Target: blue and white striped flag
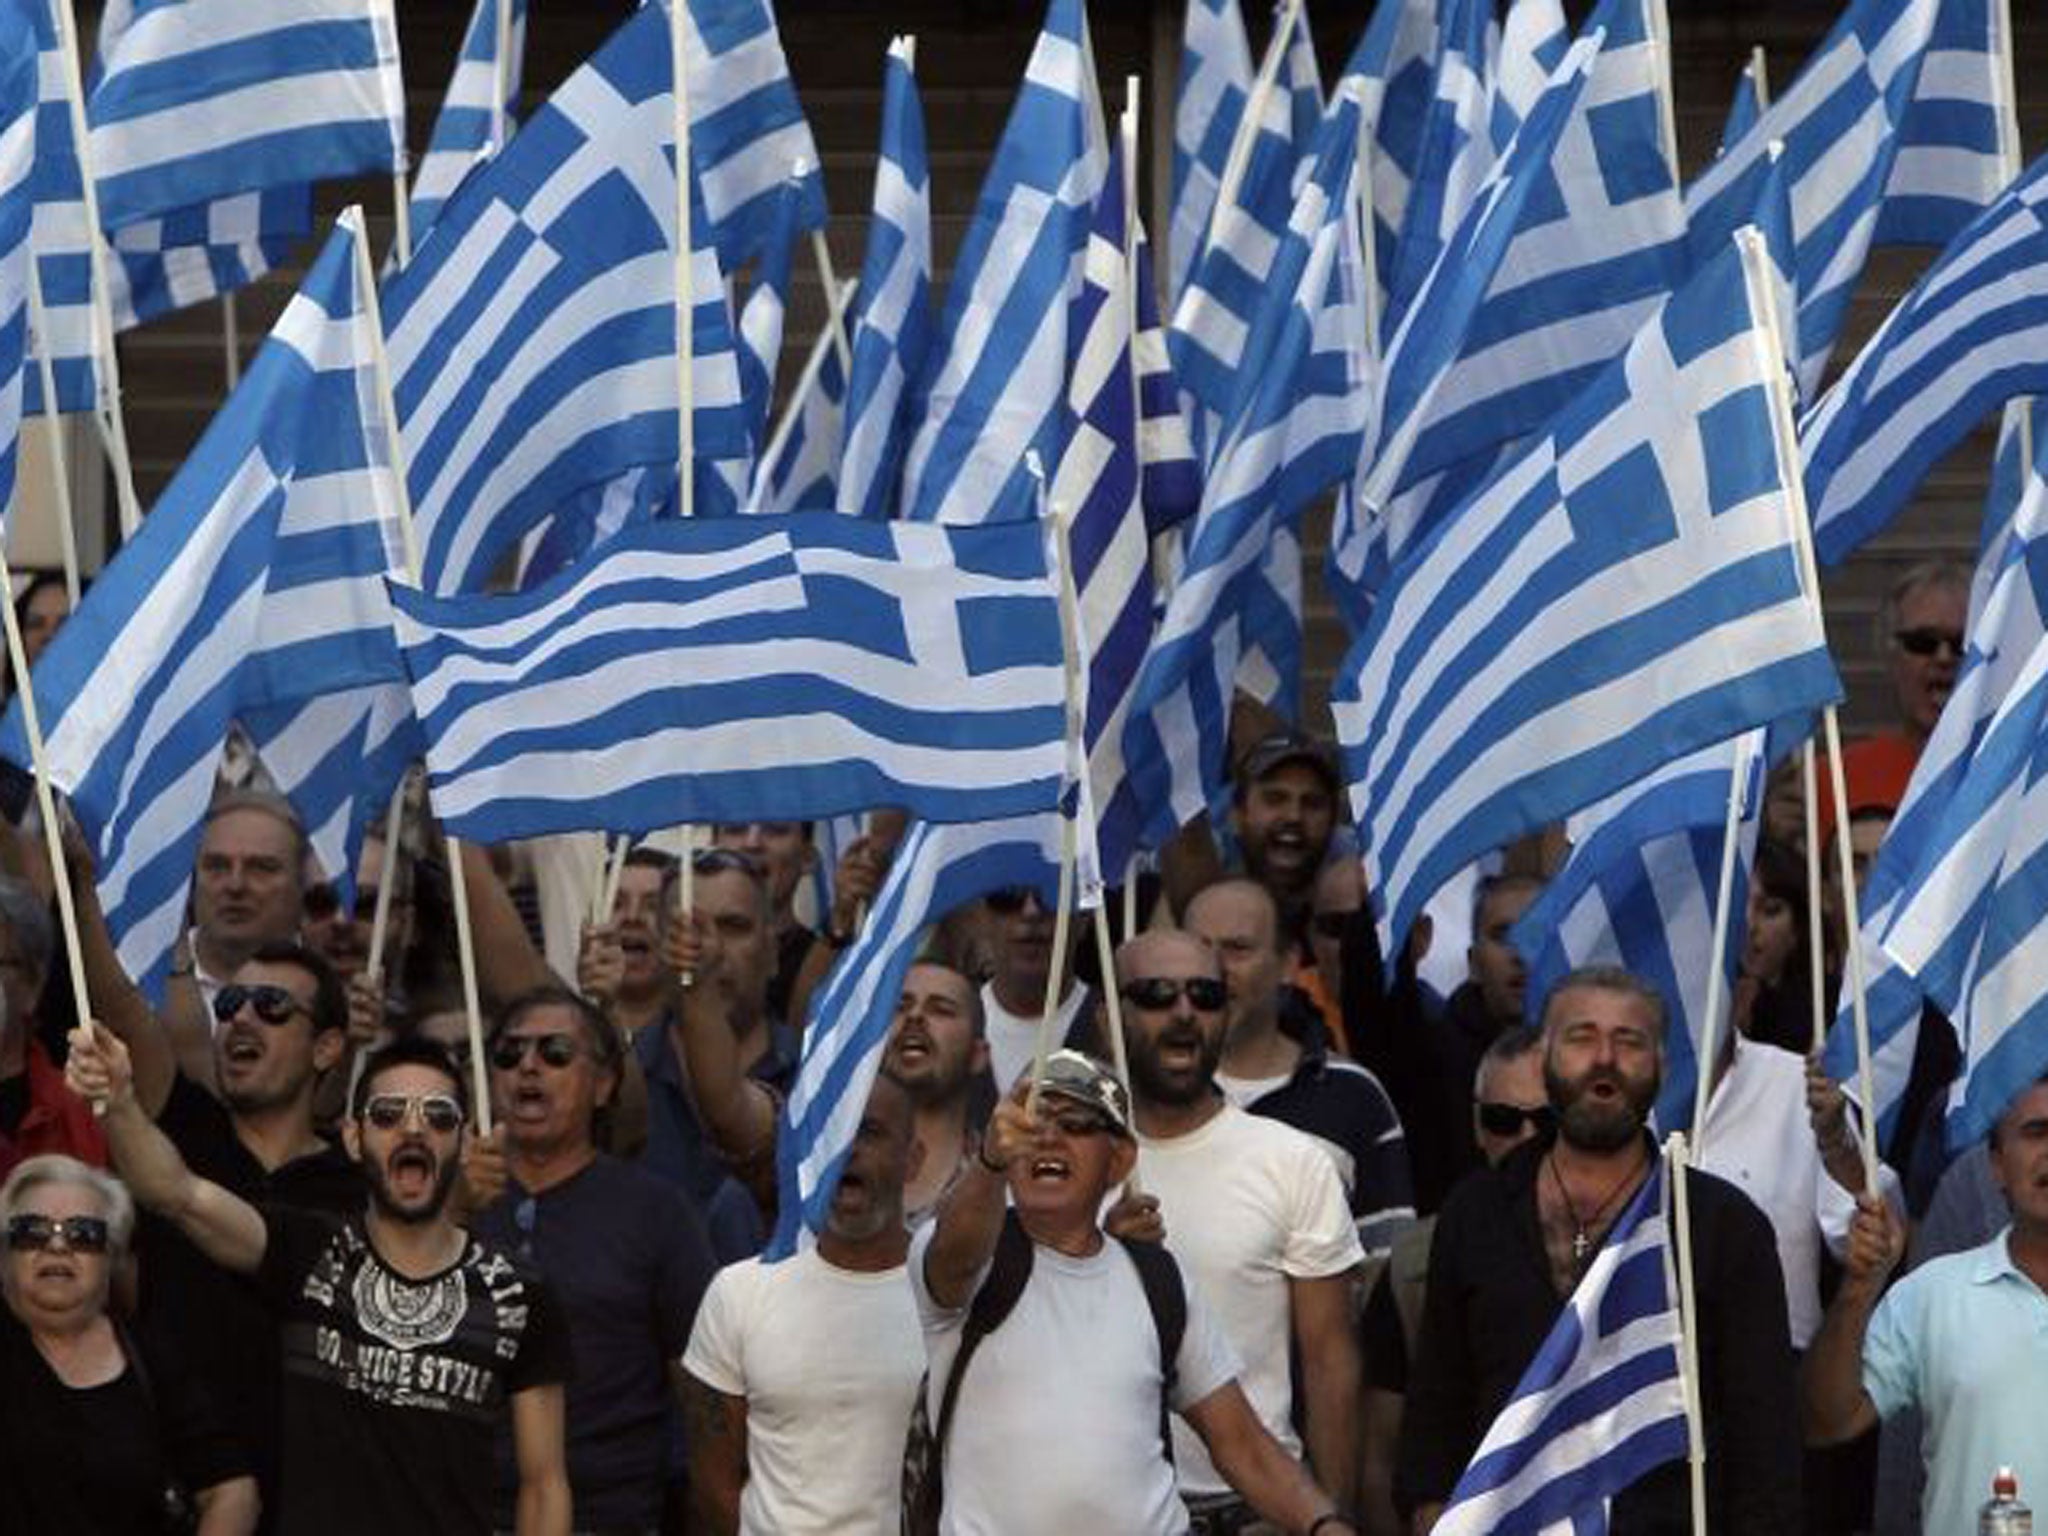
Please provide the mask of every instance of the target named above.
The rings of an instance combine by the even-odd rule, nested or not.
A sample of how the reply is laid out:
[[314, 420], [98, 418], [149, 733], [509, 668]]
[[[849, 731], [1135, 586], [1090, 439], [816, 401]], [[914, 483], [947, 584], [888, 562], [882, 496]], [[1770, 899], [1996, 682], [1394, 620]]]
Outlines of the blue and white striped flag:
[[1262, 616], [1246, 607], [1279, 530], [1291, 529], [1309, 501], [1348, 472], [1361, 447], [1370, 409], [1363, 294], [1345, 281], [1340, 248], [1358, 235], [1351, 195], [1360, 117], [1359, 91], [1349, 84], [1321, 129], [1313, 171], [1297, 198], [1244, 353], [1243, 376], [1189, 536], [1187, 559], [1136, 685], [1124, 742], [1125, 765], [1147, 819], [1146, 842], [1155, 847], [1210, 805], [1225, 778], [1222, 749], [1241, 657], [1271, 634], [1254, 628]]
[[[1737, 748], [1718, 742], [1667, 765], [1645, 779], [1567, 818], [1570, 857], [1517, 923], [1510, 937], [1530, 968], [1525, 992], [1534, 1015], [1562, 976], [1583, 965], [1620, 965], [1649, 982], [1664, 998], [1669, 1018], [1656, 1123], [1663, 1133], [1689, 1128], [1705, 1026], [1707, 981], [1714, 964], [1712, 938], [1724, 833]], [[1760, 802], [1763, 732], [1741, 737], [1745, 806], [1731, 891], [1731, 920], [1720, 962], [1725, 1006], [1742, 942], [1748, 867], [1753, 859]]]
[[924, 367], [932, 339], [930, 189], [923, 112], [907, 38], [893, 39], [885, 67], [881, 142], [864, 260], [852, 320], [852, 374], [847, 396], [843, 446], [838, 476], [837, 507], [843, 513], [877, 519], [893, 516], [908, 426], [904, 410], [905, 393]]
[[24, 400], [23, 382], [28, 342], [31, 239], [35, 207], [35, 140], [38, 112], [38, 52], [35, 33], [22, 5], [0, 6], [0, 539], [5, 536], [17, 486], [19, 442]]
[[804, 373], [814, 382], [801, 393], [796, 415], [778, 446], [771, 438], [767, 455], [757, 465], [746, 509], [747, 515], [772, 515], [801, 511], [836, 510], [847, 384], [831, 327], [817, 334]]
[[1492, 0], [1447, 0], [1442, 10], [1433, 84], [1420, 135], [1418, 158], [1388, 284], [1387, 327], [1395, 329], [1478, 197], [1503, 147], [1492, 139], [1492, 106], [1495, 68], [1500, 39]]
[[1036, 488], [1026, 466], [1026, 453], [1035, 448], [1045, 464], [1057, 464], [1063, 447], [1068, 309], [1079, 290], [1082, 252], [1107, 161], [1107, 145], [1083, 0], [1049, 0], [1045, 20], [958, 257], [934, 345], [909, 405], [914, 425], [906, 456], [901, 515], [923, 521], [970, 523], [1034, 516]]
[[[463, 183], [442, 211], [437, 234], [387, 286], [383, 306], [427, 591], [477, 590], [506, 552], [578, 494], [643, 466], [673, 471], [677, 449], [676, 413], [673, 117], [666, 15], [644, 6], [574, 73], [494, 160]], [[700, 196], [692, 199], [693, 374], [697, 512], [736, 512], [744, 492], [750, 455], [723, 278]]]
[[476, 0], [426, 151], [414, 176], [409, 202], [412, 241], [415, 247], [425, 240], [447, 199], [478, 162], [497, 153], [516, 128], [514, 113], [523, 73], [527, 0], [505, 0], [509, 37], [499, 38], [499, 0]]
[[[1366, 146], [1370, 163], [1360, 172], [1370, 200], [1370, 239], [1374, 275], [1371, 313], [1383, 321], [1387, 312], [1386, 281], [1396, 262], [1398, 240], [1419, 159], [1421, 128], [1432, 88], [1439, 41], [1436, 0], [1381, 0], [1343, 69], [1339, 85], [1356, 80], [1368, 134]], [[1389, 326], [1375, 326], [1374, 344]]]
[[2019, 395], [2048, 392], [2048, 158], [2038, 160], [1937, 258], [1800, 426], [1805, 485], [1820, 559], [1837, 563], [1877, 532], [1907, 503], [1926, 472], [2000, 404]]
[[109, 297], [116, 331], [126, 330], [182, 308], [244, 288], [290, 256], [312, 230], [312, 187], [301, 184], [239, 195], [128, 225], [108, 238], [112, 254]]
[[1621, 1215], [1543, 1344], [1488, 1431], [1433, 1529], [1440, 1536], [1480, 1536], [1585, 1529], [1577, 1522], [1591, 1515], [1604, 1531], [1604, 1503], [1653, 1469], [1688, 1454], [1690, 1443], [1681, 1372], [1682, 1327], [1673, 1254], [1669, 1167], [1661, 1159]]
[[736, 324], [735, 337], [743, 404], [757, 474], [772, 425], [772, 412], [790, 297], [795, 254], [801, 237], [801, 195], [799, 183], [789, 181], [774, 202], [774, 208]]
[[789, 1256], [821, 1230], [894, 1023], [903, 982], [931, 926], [958, 907], [1003, 887], [1032, 886], [1049, 908], [1057, 898], [1060, 816], [1051, 813], [988, 822], [945, 825], [919, 822], [907, 831], [855, 943], [842, 955], [812, 1000], [800, 1067], [781, 1114], [777, 1144], [779, 1207], [777, 1227], [766, 1253], [771, 1260]]
[[587, 828], [642, 833], [667, 825], [824, 816], [889, 804], [934, 820], [979, 820], [1054, 807], [1068, 775], [1062, 633], [1042, 529], [1036, 522], [953, 529], [814, 514], [777, 518], [667, 519], [626, 531], [588, 562], [541, 588], [514, 596], [437, 599], [394, 588], [400, 637], [424, 736], [435, 812], [452, 833], [486, 842]]
[[1982, 0], [1855, 0], [1794, 79], [1741, 140], [1708, 165], [1684, 192], [1688, 221], [1712, 249], [1749, 218], [1750, 198], [1732, 188], [1773, 141], [1784, 142], [1798, 253], [1799, 328], [1796, 349], [1802, 398], [1814, 398], [1869, 249], [1876, 237], [1933, 244], [1952, 236], [1994, 197], [2006, 179], [1997, 159], [1999, 47]]
[[1233, 140], [1255, 76], [1239, 0], [1189, 0], [1185, 17], [1175, 103], [1171, 225], [1168, 234], [1169, 298], [1178, 301], [1206, 238]]
[[45, 411], [38, 358], [50, 357], [56, 388], [56, 410], [72, 414], [96, 409], [100, 399], [92, 297], [93, 269], [69, 96], [71, 75], [51, 7], [61, 0], [40, 0], [30, 6], [38, 44], [39, 106], [35, 137], [35, 205], [33, 243], [44, 311], [42, 328], [31, 335], [25, 409], [32, 415]]
[[1725, 154], [1742, 140], [1761, 117], [1766, 105], [1767, 83], [1763, 75], [1764, 59], [1760, 51], [1754, 53], [1739, 75], [1717, 150], [1717, 155]]
[[1840, 695], [1814, 599], [1800, 578], [1791, 490], [1781, 473], [1793, 451], [1769, 388], [1783, 368], [1767, 334], [1768, 285], [1758, 241], [1744, 237], [1686, 284], [1574, 403], [1394, 570], [1333, 686], [1333, 709], [1385, 953], [1394, 953], [1432, 893], [1483, 854], [1646, 775], [1676, 757]]
[[[373, 437], [363, 433], [369, 350], [354, 303], [355, 228], [342, 222], [238, 387], [144, 522], [115, 557], [38, 662], [34, 679], [53, 783], [66, 792], [97, 857], [99, 893], [124, 966], [150, 990], [158, 993], [172, 947], [182, 929], [200, 829], [231, 720], [243, 712], [282, 709], [312, 696], [390, 681], [400, 674], [379, 575], [390, 535], [379, 522]], [[24, 766], [29, 761], [17, 708], [0, 731], [0, 751]]]
[[213, 0], [210, 4], [109, 0], [100, 29], [100, 52], [86, 102], [101, 221], [109, 231], [168, 212], [245, 192], [404, 167], [404, 98], [396, 24], [390, 0]]
[[[1973, 595], [1963, 667], [1920, 757], [1862, 891], [1867, 1015], [1871, 1044], [1874, 1098], [1881, 1145], [1890, 1145], [1915, 1056], [1924, 998], [1921, 986], [1880, 947], [1883, 936], [1920, 887], [1940, 877], [1945, 815], [1972, 770], [1973, 759], [2023, 670], [2048, 637], [2048, 483], [2043, 476], [2048, 410], [2035, 405], [2033, 462], [2022, 460], [2016, 420], [2000, 452], [2006, 494], [1987, 503], [1986, 525], [1992, 532], [1980, 561], [1981, 590]], [[1845, 997], [1830, 1030], [1825, 1063], [1832, 1076], [1853, 1083], [1857, 1063], [1851, 1000]]]

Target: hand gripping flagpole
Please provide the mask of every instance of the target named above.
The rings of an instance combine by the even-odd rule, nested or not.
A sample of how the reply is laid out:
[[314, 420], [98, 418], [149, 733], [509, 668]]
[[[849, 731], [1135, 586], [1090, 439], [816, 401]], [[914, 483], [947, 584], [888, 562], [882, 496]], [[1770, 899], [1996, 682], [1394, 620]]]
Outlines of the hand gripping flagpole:
[[1202, 247], [1212, 244], [1227, 208], [1233, 206], [1247, 168], [1259, 125], [1303, 10], [1304, 0], [1282, 0], [1276, 12], [1275, 26], [1231, 143]]
[[1675, 1287], [1680, 1317], [1679, 1375], [1687, 1425], [1689, 1481], [1693, 1532], [1706, 1532], [1705, 1443], [1699, 1376], [1697, 1308], [1689, 1210], [1689, 1157], [1685, 1136], [1674, 1131], [1665, 1144], [1667, 1256], [1675, 1252]]
[[[1051, 963], [1037, 1035], [1028, 1105], [1035, 1115], [1053, 1039], [1065, 971], [1071, 916], [1077, 836], [1076, 814], [1065, 807], [1063, 794], [1060, 811], [1061, 835]], [[1047, 530], [1050, 556], [1059, 566], [1066, 702], [1067, 761], [1071, 766], [1078, 756], [1081, 724], [1080, 676], [1072, 623], [1071, 579], [1068, 572], [1056, 518]], [[1047, 481], [1043, 461], [1035, 449], [1026, 452], [1025, 465], [1035, 484], [1041, 526], [1047, 524]]]
[[[1780, 476], [1784, 485], [1801, 582], [1811, 599], [1817, 624], [1823, 624], [1818, 567], [1813, 551], [1810, 518], [1798, 463], [1786, 446], [1796, 441], [1783, 339], [1778, 332], [1777, 313], [1762, 271], [1766, 258], [1761, 234], [1747, 225], [1736, 232], [1751, 311], [1758, 316], [1768, 352], [1765, 361]], [[1847, 828], [1847, 794], [1842, 766], [1838, 711], [1832, 703], [1822, 706], [1822, 721], [1833, 801], [1837, 809], [1836, 843], [1846, 939], [1846, 983], [1850, 989], [1857, 1061], [1858, 1096], [1867, 1115], [1873, 1114], [1875, 1101], [1858, 895]], [[1864, 1166], [1866, 1194], [1879, 1191], [1875, 1137], [1867, 1132], [1859, 1137]]]
[[66, 591], [70, 609], [76, 610], [81, 597], [81, 581], [70, 483], [69, 458], [64, 442], [64, 428], [57, 405], [54, 363], [50, 355], [50, 336], [42, 289], [40, 259], [31, 251], [27, 265], [31, 331], [39, 340], [36, 350], [49, 452], [48, 459]]
[[1701, 1141], [1719, 1055], [1719, 1024], [1725, 987], [1724, 961], [1732, 913], [1733, 876], [1739, 853], [1739, 832], [1743, 817], [1749, 753], [1746, 735], [1737, 737], [1732, 745], [1729, 793], [1725, 817], [1701, 1039], [1697, 1045], [1695, 1099], [1692, 1132], [1695, 1143]]
[[[356, 287], [361, 322], [367, 326], [376, 395], [387, 446], [389, 477], [396, 505], [396, 516], [410, 583], [423, 586], [423, 565], [414, 528], [406, 455], [394, 399], [374, 273], [364, 233], [360, 207], [350, 207], [337, 222], [351, 231], [355, 259]], [[466, 1018], [476, 1122], [481, 1134], [490, 1135], [492, 1124], [479, 992], [467, 887], [460, 840], [452, 835], [445, 837]], [[393, 882], [398, 824], [396, 817], [387, 827], [387, 869], [381, 881], [380, 901]], [[373, 952], [373, 961], [381, 958], [381, 952]]]
[[89, 296], [96, 370], [103, 406], [95, 414], [116, 486], [119, 520], [124, 540], [136, 531], [142, 516], [134, 485], [123, 412], [108, 280], [109, 249], [101, 228], [97, 190], [82, 83], [79, 48], [69, 0], [49, 0], [64, 60], [67, 105], [80, 174], [82, 204], [89, 247]]

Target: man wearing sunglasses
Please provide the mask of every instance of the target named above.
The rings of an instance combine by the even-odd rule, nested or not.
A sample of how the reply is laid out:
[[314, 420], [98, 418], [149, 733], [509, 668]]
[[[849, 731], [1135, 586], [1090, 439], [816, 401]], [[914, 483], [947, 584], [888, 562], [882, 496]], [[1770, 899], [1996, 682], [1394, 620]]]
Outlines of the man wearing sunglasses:
[[[1032, 1536], [1100, 1532], [1129, 1536], [1179, 1536], [1189, 1525], [1161, 1433], [1162, 1400], [1191, 1427], [1207, 1458], [1259, 1516], [1294, 1536], [1347, 1536], [1353, 1529], [1327, 1495], [1259, 1420], [1239, 1384], [1236, 1358], [1222, 1321], [1173, 1257], [1104, 1233], [1100, 1214], [1111, 1189], [1129, 1178], [1139, 1157], [1125, 1091], [1108, 1069], [1079, 1052], [1052, 1052], [1035, 1107], [1022, 1083], [996, 1108], [984, 1148], [942, 1207], [937, 1222], [913, 1237], [908, 1259], [930, 1362], [927, 1406], [942, 1483], [946, 1528]], [[999, 1273], [1018, 1288], [992, 1326], [976, 1315]], [[1165, 1273], [1179, 1307], [1167, 1304]], [[1212, 966], [1192, 979], [1216, 981]]]
[[1915, 565], [1901, 575], [1888, 592], [1879, 614], [1880, 645], [1887, 654], [1900, 727], [1915, 751], [1926, 742], [1960, 672], [1965, 636], [1971, 575], [1969, 567], [1950, 561], [1932, 561]]
[[364, 1168], [368, 1205], [345, 1219], [252, 1204], [194, 1173], [138, 1104], [128, 1052], [112, 1034], [75, 1031], [67, 1072], [74, 1090], [102, 1107], [116, 1165], [141, 1204], [169, 1218], [216, 1264], [254, 1278], [275, 1320], [284, 1352], [278, 1528], [292, 1533], [443, 1532], [480, 1536], [492, 1530], [492, 1441], [509, 1415], [519, 1486], [514, 1529], [522, 1536], [567, 1536], [572, 1500], [563, 1455], [563, 1382], [569, 1371], [568, 1337], [552, 1292], [528, 1267], [458, 1227], [448, 1208], [468, 1114], [463, 1079], [442, 1048], [421, 1040], [402, 1040], [367, 1057], [345, 1129], [348, 1152]]
[[[716, 1263], [701, 1217], [672, 1184], [598, 1149], [596, 1132], [618, 1089], [623, 1053], [617, 1032], [588, 1001], [564, 988], [542, 988], [508, 1003], [488, 1043], [493, 1099], [504, 1134], [509, 1177], [505, 1192], [471, 1224], [475, 1234], [537, 1269], [561, 1298], [577, 1365], [567, 1396], [567, 1457], [579, 1528], [611, 1532], [650, 1532], [660, 1523], [667, 1485], [682, 1469], [668, 1466], [674, 1407], [672, 1372]], [[496, 1519], [499, 1529], [510, 1529], [517, 1484], [509, 1440], [501, 1436]]]
[[1033, 1062], [1049, 982], [1057, 966], [1059, 993], [1055, 1026], [1057, 1039], [1074, 1048], [1092, 1046], [1093, 998], [1087, 986], [1075, 978], [1073, 960], [1085, 924], [1072, 923], [1066, 954], [1054, 956], [1055, 913], [1045, 899], [1028, 885], [999, 889], [984, 898], [993, 936], [994, 968], [980, 995], [991, 1070], [997, 1091], [1004, 1094]]
[[[1266, 1430], [1291, 1457], [1306, 1452], [1317, 1479], [1346, 1510], [1355, 1498], [1359, 1371], [1353, 1286], [1364, 1256], [1333, 1159], [1317, 1141], [1277, 1120], [1253, 1116], [1227, 1101], [1214, 1080], [1224, 1047], [1227, 990], [1215, 949], [1193, 932], [1156, 929], [1121, 945], [1115, 958], [1138, 1139], [1137, 1184], [1158, 1201], [1169, 1247], [1213, 1305], [1222, 1330], [1243, 1362], [1243, 1393]], [[1183, 1421], [1173, 1427], [1177, 1480], [1199, 1534], [1236, 1532], [1254, 1519], [1254, 1513], [1209, 1455], [1193, 1425]], [[1300, 1436], [1290, 1354], [1300, 1360]]]

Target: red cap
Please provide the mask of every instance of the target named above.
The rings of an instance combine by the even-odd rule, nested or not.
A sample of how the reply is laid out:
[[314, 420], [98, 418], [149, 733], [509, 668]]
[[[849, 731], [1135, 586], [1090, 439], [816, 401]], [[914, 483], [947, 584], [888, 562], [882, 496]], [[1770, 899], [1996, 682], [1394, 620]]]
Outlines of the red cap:
[[[1902, 801], [1921, 748], [1901, 735], [1887, 734], [1863, 739], [1843, 748], [1842, 767], [1851, 817], [1870, 811], [1894, 812]], [[1822, 846], [1826, 846], [1833, 836], [1836, 819], [1831, 777], [1824, 759], [1820, 762], [1818, 821]]]

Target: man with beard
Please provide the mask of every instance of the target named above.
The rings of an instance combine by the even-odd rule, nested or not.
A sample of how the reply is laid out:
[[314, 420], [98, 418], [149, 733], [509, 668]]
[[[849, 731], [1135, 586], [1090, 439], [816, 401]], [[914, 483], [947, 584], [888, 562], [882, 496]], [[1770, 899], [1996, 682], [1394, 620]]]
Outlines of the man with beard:
[[769, 895], [776, 960], [765, 1003], [778, 1033], [788, 1027], [792, 991], [817, 935], [795, 918], [794, 895], [817, 861], [812, 822], [793, 820], [718, 824], [714, 831], [714, 845], [744, 853], [762, 873]]
[[458, 1227], [447, 1208], [467, 1113], [462, 1077], [440, 1047], [417, 1039], [395, 1043], [368, 1057], [344, 1128], [349, 1155], [362, 1166], [369, 1191], [368, 1208], [346, 1219], [253, 1204], [193, 1173], [138, 1103], [128, 1053], [109, 1032], [75, 1031], [67, 1073], [74, 1090], [102, 1107], [116, 1166], [141, 1204], [170, 1218], [216, 1264], [255, 1278], [279, 1325], [284, 1351], [279, 1529], [291, 1533], [442, 1532], [482, 1536], [491, 1530], [492, 1446], [497, 1423], [509, 1413], [519, 1476], [517, 1536], [567, 1536], [572, 1501], [563, 1458], [563, 1383], [569, 1368], [567, 1335], [551, 1292], [528, 1269]]
[[[1429, 1267], [1425, 1305], [1397, 1458], [1394, 1499], [1417, 1533], [1429, 1531], [1475, 1449], [1549, 1334], [1563, 1306], [1659, 1155], [1645, 1128], [1661, 1082], [1665, 1012], [1659, 993], [1625, 970], [1592, 966], [1570, 973], [1553, 989], [1544, 1012], [1544, 1082], [1557, 1125], [1461, 1183], [1440, 1213]], [[1783, 1285], [1769, 1222], [1740, 1192], [1711, 1175], [1691, 1171], [1688, 1178], [1699, 1390], [1705, 1433], [1709, 1530], [1765, 1535], [1800, 1529], [1800, 1453]], [[1682, 1460], [1650, 1471], [1613, 1500], [1610, 1529], [1618, 1536], [1690, 1531], [1688, 1475]]]
[[882, 1069], [900, 1085], [911, 1102], [918, 1159], [903, 1189], [904, 1210], [913, 1226], [929, 1216], [953, 1185], [978, 1146], [978, 1130], [988, 1108], [988, 1047], [983, 1036], [979, 995], [968, 978], [950, 967], [930, 961], [913, 964], [907, 971]]
[[[1182, 1416], [1225, 1481], [1256, 1513], [1291, 1534], [1346, 1536], [1353, 1529], [1297, 1461], [1268, 1433], [1238, 1385], [1233, 1349], [1198, 1286], [1187, 1283], [1170, 1253], [1105, 1235], [1100, 1214], [1110, 1189], [1129, 1178], [1137, 1158], [1125, 1092], [1107, 1068], [1078, 1052], [1052, 1052], [1033, 1107], [1023, 1083], [995, 1109], [986, 1143], [930, 1225], [913, 1238], [908, 1259], [929, 1358], [928, 1410], [943, 1489], [940, 1531], [1027, 1536], [1098, 1532], [1129, 1536], [1177, 1536], [1189, 1527], [1161, 1430], [1164, 1404]], [[1191, 978], [1220, 1015], [1221, 990], [1207, 952], [1183, 937], [1153, 971], [1154, 952], [1141, 946], [1128, 975], [1179, 988]], [[986, 1326], [979, 1296], [1001, 1276], [1015, 1290], [999, 1319]], [[1176, 1028], [1160, 1067], [1183, 1078], [1198, 1057]], [[1168, 1287], [1179, 1302], [1177, 1330], [1164, 1322]], [[1337, 1196], [1326, 1159], [1309, 1151]], [[1338, 1199], [1338, 1226], [1351, 1237]]]
[[718, 1536], [840, 1536], [897, 1531], [905, 1436], [925, 1362], [917, 1312], [906, 1282], [904, 1192], [920, 1161], [910, 1094], [885, 1071], [876, 1079], [855, 1134], [817, 1244], [776, 1265], [751, 1258], [720, 1271], [706, 1294], [682, 1364], [692, 1492], [708, 1530]]
[[[599, 1151], [594, 1136], [618, 1089], [623, 1054], [616, 1031], [590, 1003], [564, 988], [533, 990], [507, 1006], [488, 1042], [494, 1100], [503, 1132], [509, 1178], [504, 1193], [471, 1224], [478, 1236], [536, 1269], [561, 1299], [577, 1367], [567, 1394], [567, 1460], [579, 1529], [646, 1532], [658, 1526], [672, 1469], [669, 1465], [673, 1396], [669, 1370], [683, 1352], [701, 1295], [717, 1265], [701, 1219], [675, 1188], [644, 1169]], [[510, 1529], [518, 1483], [509, 1436], [499, 1437], [496, 1526]]]
[[[1242, 1389], [1266, 1430], [1293, 1456], [1306, 1449], [1317, 1479], [1346, 1510], [1355, 1499], [1359, 1376], [1353, 1285], [1364, 1256], [1332, 1158], [1315, 1140], [1278, 1121], [1247, 1114], [1226, 1100], [1213, 1080], [1224, 1042], [1225, 990], [1216, 953], [1194, 933], [1156, 929], [1125, 942], [1116, 958], [1138, 1138], [1137, 1183], [1158, 1201], [1169, 1247], [1214, 1306], [1224, 1334], [1243, 1361]], [[1174, 1455], [1179, 1484], [1198, 1532], [1233, 1532], [1253, 1518], [1185, 1421], [1174, 1425]], [[1299, 1363], [1303, 1434], [1298, 1438], [1289, 1345]]]

